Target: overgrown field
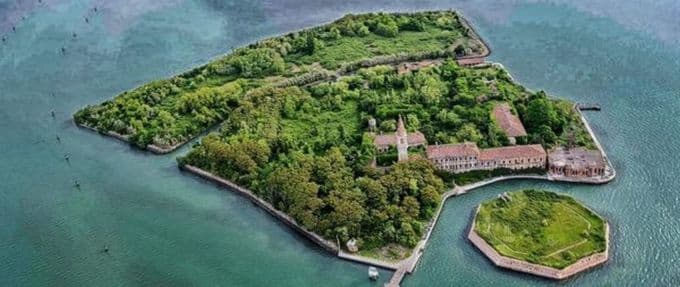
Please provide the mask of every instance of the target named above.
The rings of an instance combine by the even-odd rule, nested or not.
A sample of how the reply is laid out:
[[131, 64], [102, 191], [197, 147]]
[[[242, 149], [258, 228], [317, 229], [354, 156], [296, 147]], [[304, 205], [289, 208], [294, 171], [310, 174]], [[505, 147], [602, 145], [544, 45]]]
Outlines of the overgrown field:
[[251, 89], [282, 81], [288, 78], [311, 79], [320, 75], [334, 74], [336, 69], [346, 72], [361, 66], [376, 64], [373, 58], [381, 55], [380, 62], [392, 62], [405, 59], [418, 59], [479, 53], [484, 48], [481, 43], [471, 38], [468, 30], [462, 26], [457, 14], [449, 11], [407, 14], [376, 14], [348, 15], [330, 24], [264, 40], [246, 47], [237, 49], [230, 54], [195, 69], [168, 79], [155, 81], [123, 93], [113, 99], [97, 105], [87, 107], [77, 112], [74, 117], [77, 123], [95, 128], [101, 132], [111, 131], [130, 137], [130, 141], [142, 148], [150, 144], [166, 148], [180, 144], [210, 127], [223, 121], [228, 117], [235, 102]]
[[517, 192], [508, 193], [508, 199], [498, 198], [483, 203], [476, 217], [474, 230], [502, 255], [538, 264], [561, 269], [577, 261], [581, 258], [606, 250], [605, 227], [605, 222], [597, 215], [592, 212], [569, 196], [538, 190], [526, 190]]

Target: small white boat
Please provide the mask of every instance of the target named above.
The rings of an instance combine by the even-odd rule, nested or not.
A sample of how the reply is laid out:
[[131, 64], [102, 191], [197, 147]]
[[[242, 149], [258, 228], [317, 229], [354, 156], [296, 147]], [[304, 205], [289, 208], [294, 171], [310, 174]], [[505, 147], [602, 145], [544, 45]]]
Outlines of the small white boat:
[[368, 275], [371, 280], [377, 280], [379, 276], [379, 274], [378, 269], [372, 266], [371, 265], [368, 269]]

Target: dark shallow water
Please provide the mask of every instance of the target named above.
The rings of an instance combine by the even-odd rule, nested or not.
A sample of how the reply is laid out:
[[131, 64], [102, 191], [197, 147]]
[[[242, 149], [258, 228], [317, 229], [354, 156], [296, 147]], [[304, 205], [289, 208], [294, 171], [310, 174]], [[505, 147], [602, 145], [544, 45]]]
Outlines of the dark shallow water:
[[[244, 199], [177, 171], [174, 158], [188, 149], [161, 157], [134, 150], [127, 145], [74, 127], [69, 116], [83, 105], [97, 103], [125, 90], [155, 78], [169, 76], [204, 62], [235, 47], [264, 37], [328, 21], [349, 12], [444, 8], [462, 9], [493, 48], [492, 60], [502, 62], [519, 81], [532, 88], [577, 101], [602, 103], [604, 111], [586, 114], [619, 172], [619, 178], [605, 186], [566, 185], [524, 181], [497, 184], [449, 201], [415, 274], [407, 277], [404, 286], [519, 286], [553, 284], [549, 281], [496, 269], [463, 238], [473, 209], [478, 203], [501, 192], [528, 187], [543, 187], [571, 194], [610, 219], [613, 238], [611, 260], [606, 265], [558, 285], [667, 286], [680, 284], [680, 272], [676, 267], [680, 258], [679, 162], [680, 119], [680, 6], [673, 1], [600, 1], [474, 1], [262, 1], [172, 0], [150, 1], [68, 1], [62, 0], [24, 1], [0, 0], [0, 32], [8, 41], [0, 46], [0, 205], [0, 286], [380, 286], [366, 280], [366, 267], [337, 260], [307, 242]], [[71, 187], [75, 178], [83, 185], [80, 191]], [[70, 154], [70, 164], [64, 161], [64, 154]], [[109, 254], [100, 253], [108, 245]]]

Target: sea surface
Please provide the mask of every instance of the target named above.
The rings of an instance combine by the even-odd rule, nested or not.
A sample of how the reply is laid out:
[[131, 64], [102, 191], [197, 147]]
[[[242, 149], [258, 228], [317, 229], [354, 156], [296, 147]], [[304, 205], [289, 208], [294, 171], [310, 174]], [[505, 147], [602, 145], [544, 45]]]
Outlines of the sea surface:
[[[680, 4], [675, 0], [655, 1], [543, 1], [497, 0], [460, 1], [200, 0], [102, 0], [80, 1], [50, 0], [0, 0], [0, 53], [0, 286], [379, 286], [392, 275], [383, 269], [380, 282], [369, 282], [365, 266], [341, 261], [323, 252], [243, 198], [177, 170], [175, 157], [187, 152], [188, 147], [163, 157], [134, 149], [126, 144], [75, 127], [70, 116], [83, 105], [95, 104], [145, 82], [179, 73], [252, 41], [332, 20], [350, 12], [458, 9], [469, 18], [493, 49], [491, 60], [503, 63], [517, 79], [528, 87], [575, 101], [600, 103], [604, 110], [586, 114], [619, 173], [615, 181], [603, 186], [592, 186], [523, 181], [501, 183], [449, 200], [416, 272], [406, 277], [403, 286], [676, 286], [680, 285], [680, 99]], [[497, 269], [464, 239], [474, 206], [500, 193], [528, 187], [545, 188], [570, 194], [608, 218], [612, 229], [611, 258], [606, 265], [560, 283]]]

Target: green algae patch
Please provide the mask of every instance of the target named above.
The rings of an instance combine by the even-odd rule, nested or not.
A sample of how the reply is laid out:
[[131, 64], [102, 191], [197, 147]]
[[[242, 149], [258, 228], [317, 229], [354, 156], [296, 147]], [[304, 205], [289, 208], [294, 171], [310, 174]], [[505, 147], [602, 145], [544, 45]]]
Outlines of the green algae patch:
[[504, 256], [553, 268], [562, 269], [576, 262], [580, 259], [606, 250], [605, 220], [574, 199], [568, 196], [546, 191], [529, 189], [521, 191], [501, 194], [498, 198], [482, 203], [475, 218], [474, 231], [499, 253]]

